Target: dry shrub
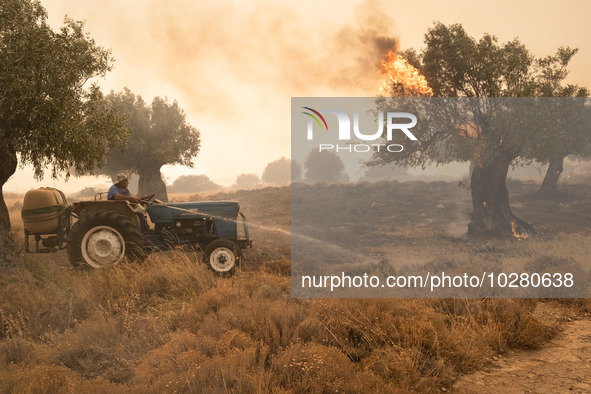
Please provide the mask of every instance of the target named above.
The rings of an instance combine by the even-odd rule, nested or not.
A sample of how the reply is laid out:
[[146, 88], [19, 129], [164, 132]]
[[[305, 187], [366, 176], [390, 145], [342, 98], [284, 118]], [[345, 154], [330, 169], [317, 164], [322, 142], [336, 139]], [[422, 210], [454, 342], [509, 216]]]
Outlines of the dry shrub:
[[37, 256], [32, 256], [22, 268], [3, 273], [1, 279], [3, 284], [0, 288], [0, 338], [19, 336], [24, 338], [37, 339], [48, 333], [59, 333], [106, 310], [113, 314], [128, 313], [143, 313], [168, 300], [193, 300], [205, 289], [211, 286], [217, 280], [209, 270], [201, 264], [196, 263], [195, 255], [172, 252], [151, 257], [145, 264], [123, 264], [105, 269], [84, 272], [74, 271], [60, 260], [41, 259]]
[[365, 368], [378, 376], [381, 380], [401, 389], [419, 392], [427, 392], [433, 390], [437, 387], [449, 384], [453, 378], [454, 374], [453, 366], [448, 364], [442, 359], [435, 359], [428, 357], [417, 348], [403, 349], [396, 347], [385, 347], [375, 351], [364, 363]]
[[57, 264], [42, 265], [30, 261], [25, 272], [4, 275], [1, 319], [4, 336], [12, 340], [3, 342], [0, 352], [6, 363], [17, 363], [22, 369], [13, 369], [14, 374], [21, 374], [33, 364], [40, 366], [63, 365], [59, 387], [80, 387], [99, 378], [126, 385], [140, 392], [266, 392], [297, 391], [324, 392], [338, 389], [351, 392], [409, 390], [427, 391], [447, 385], [460, 373], [471, 371], [486, 362], [492, 353], [505, 350], [509, 346], [532, 347], [547, 340], [552, 333], [531, 317], [537, 300], [470, 300], [442, 299], [426, 300], [392, 299], [308, 300], [290, 298], [290, 277], [262, 271], [243, 272], [231, 279], [221, 279], [214, 276], [190, 254], [172, 253], [153, 255], [143, 264], [130, 264], [99, 271], [74, 273]]
[[[168, 381], [182, 374], [190, 365], [187, 359], [192, 359], [194, 363], [200, 363], [207, 357], [201, 356], [198, 348], [199, 338], [193, 334], [183, 331], [173, 335], [170, 340], [161, 346], [147, 353], [138, 364], [134, 372], [134, 383], [148, 386], [153, 385], [157, 382]], [[183, 363], [178, 362], [179, 358], [185, 359]]]
[[572, 309], [576, 314], [587, 314], [587, 315], [591, 314], [591, 298], [560, 298], [551, 300]]
[[26, 365], [33, 359], [34, 351], [34, 344], [26, 340], [18, 337], [7, 340], [0, 344], [0, 365], [21, 364]]
[[271, 369], [275, 381], [282, 388], [291, 392], [308, 392], [317, 393], [340, 392], [366, 392], [391, 391], [392, 387], [383, 384], [373, 374], [363, 371], [350, 360], [338, 348], [312, 343], [298, 343], [291, 346], [279, 354], [273, 361]]
[[222, 326], [226, 325], [231, 329], [239, 330], [250, 336], [253, 340], [261, 341], [268, 346], [273, 353], [278, 349], [289, 345], [294, 342], [297, 325], [304, 317], [304, 311], [302, 307], [297, 304], [287, 305], [281, 302], [266, 300], [262, 300], [251, 304], [247, 301], [237, 305], [233, 305], [220, 311], [218, 315]]
[[299, 322], [303, 320], [306, 312], [302, 304], [297, 300], [292, 300], [289, 296], [289, 278], [281, 278], [267, 274], [262, 274], [245, 279], [235, 286], [230, 282], [221, 283], [218, 287], [209, 290], [196, 300], [192, 306], [182, 313], [180, 320], [186, 322], [185, 327], [192, 332], [198, 332], [202, 335], [218, 338], [224, 330], [234, 330], [242, 332], [249, 336], [253, 341], [261, 341], [274, 352], [281, 347], [290, 345], [294, 340]]
[[131, 377], [131, 369], [129, 364], [130, 356], [128, 347], [130, 340], [129, 336], [119, 330], [115, 319], [107, 319], [100, 321], [93, 320], [82, 323], [75, 330], [66, 332], [52, 352], [53, 362], [65, 366], [86, 378], [94, 378], [101, 377], [117, 383], [126, 383]]
[[305, 342], [309, 342], [314, 340], [319, 343], [323, 342], [327, 342], [325, 324], [315, 317], [307, 317], [298, 325], [296, 331], [297, 339]]
[[[384, 381], [409, 390], [425, 390], [430, 387], [450, 384], [458, 373], [465, 373], [480, 367], [487, 362], [492, 353], [503, 351], [509, 346], [524, 346], [515, 340], [536, 326], [523, 326], [523, 318], [530, 315], [536, 304], [536, 300], [481, 300], [436, 299], [432, 300], [314, 300], [309, 303], [308, 315], [298, 326], [297, 337], [303, 341], [327, 345], [338, 349], [351, 360], [381, 377]], [[552, 336], [537, 336], [531, 340], [542, 344]]]
[[536, 349], [556, 335], [557, 331], [556, 327], [548, 326], [543, 324], [534, 316], [528, 313], [525, 313], [520, 316], [520, 320], [518, 325], [518, 329], [514, 337], [514, 345], [528, 349]]
[[127, 392], [126, 388], [111, 383], [101, 378], [94, 380], [86, 380], [82, 378], [74, 372], [63, 366], [45, 365], [39, 365], [31, 368], [19, 368], [15, 366], [11, 366], [0, 373], [0, 393], [45, 394], [80, 393], [113, 394]]
[[0, 288], [0, 338], [7, 338], [16, 336], [33, 339], [39, 338], [49, 331], [62, 331], [69, 327], [73, 320], [71, 299], [68, 295], [66, 290], [67, 284], [59, 284], [55, 282], [46, 281], [43, 277], [39, 278], [26, 271], [19, 271], [6, 276], [3, 284]]
[[121, 299], [126, 299], [129, 294], [138, 294], [140, 303], [138, 306], [144, 308], [158, 304], [163, 299], [170, 299], [191, 300], [195, 298], [206, 288], [212, 285], [215, 280], [212, 273], [196, 261], [194, 255], [175, 252], [168, 253], [158, 253], [151, 256], [142, 264], [135, 263], [119, 265], [105, 269], [92, 271], [87, 274], [81, 284], [86, 289], [97, 297], [98, 295], [99, 304], [103, 306], [116, 303]]
[[261, 356], [261, 352], [256, 348], [249, 348], [244, 350], [235, 349], [229, 352], [224, 356], [215, 356], [198, 365], [194, 364], [186, 386], [189, 392], [233, 392], [242, 393], [265, 392], [270, 391], [265, 382], [268, 382], [267, 373], [263, 367], [265, 356]]
[[260, 270], [269, 273], [278, 275], [291, 276], [291, 260], [285, 259], [280, 259], [278, 260], [272, 260], [263, 262], [260, 266]]
[[[140, 391], [163, 392], [256, 392], [267, 391], [264, 365], [269, 354], [265, 348], [255, 344], [243, 334], [238, 332], [226, 331], [219, 340], [210, 337], [199, 336], [186, 332], [182, 332], [174, 335], [172, 339], [164, 345], [148, 353], [139, 364], [135, 371], [134, 386]], [[265, 387], [260, 386], [264, 383]]]

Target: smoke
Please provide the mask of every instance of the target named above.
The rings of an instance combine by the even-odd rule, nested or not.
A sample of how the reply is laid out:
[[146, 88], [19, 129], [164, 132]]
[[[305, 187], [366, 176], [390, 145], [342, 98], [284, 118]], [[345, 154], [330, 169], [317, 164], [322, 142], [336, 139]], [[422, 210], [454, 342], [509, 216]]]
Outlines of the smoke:
[[[116, 60], [114, 70], [103, 85], [108, 89], [121, 90], [126, 86], [149, 102], [153, 96], [167, 96], [178, 101], [187, 114], [188, 120], [202, 131], [202, 149], [197, 161], [197, 168], [215, 181], [235, 179], [236, 174], [244, 171], [261, 173], [267, 163], [290, 154], [290, 98], [300, 96], [377, 96], [383, 77], [379, 70], [379, 62], [386, 51], [397, 47], [393, 22], [378, 0], [365, 0], [355, 7], [337, 2], [306, 1], [297, 3], [250, 0], [177, 0], [169, 2], [142, 0], [122, 2], [115, 0], [89, 0], [82, 2], [71, 0], [45, 0], [50, 15], [64, 15], [58, 10], [63, 10], [75, 19], [87, 19], [87, 29], [99, 44], [112, 49]], [[220, 161], [220, 151], [225, 157]]]
[[339, 92], [343, 95], [356, 94], [377, 94], [380, 78], [378, 63], [386, 50], [396, 48], [397, 42], [393, 37], [393, 22], [386, 14], [378, 1], [370, 0], [362, 3], [356, 8], [349, 21], [333, 17], [338, 10], [326, 10], [304, 3], [296, 9], [272, 1], [243, 3], [234, 1], [199, 2], [189, 1], [175, 2], [174, 8], [163, 2], [151, 2], [146, 10], [145, 19], [150, 32], [150, 51], [156, 73], [162, 75], [189, 99], [194, 109], [227, 113], [227, 102], [239, 102], [265, 92], [287, 96], [306, 95], [329, 92]]

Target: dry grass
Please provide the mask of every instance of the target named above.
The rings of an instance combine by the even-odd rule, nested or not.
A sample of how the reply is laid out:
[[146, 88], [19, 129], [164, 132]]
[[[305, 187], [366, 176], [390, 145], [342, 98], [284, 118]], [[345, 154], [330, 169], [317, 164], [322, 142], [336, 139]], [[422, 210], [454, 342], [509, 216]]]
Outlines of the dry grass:
[[27, 257], [23, 266], [1, 274], [1, 301], [0, 392], [111, 392], [132, 390], [139, 392], [332, 392], [336, 390], [350, 392], [413, 390], [428, 391], [450, 384], [456, 376], [482, 366], [492, 356], [512, 346], [528, 347], [542, 343], [553, 333], [531, 314], [536, 302], [504, 300], [310, 300], [290, 298], [290, 277], [261, 271], [243, 272], [234, 279], [216, 279], [193, 255], [170, 253], [151, 256], [143, 265], [129, 264], [107, 270], [84, 273], [73, 272], [62, 259], [50, 260]]
[[[372, 299], [311, 300], [290, 298], [290, 261], [286, 258], [262, 258], [230, 279], [216, 277], [199, 262], [197, 254], [171, 251], [152, 255], [142, 264], [127, 264], [100, 271], [80, 272], [70, 269], [64, 254], [22, 256], [17, 267], [0, 272], [0, 392], [38, 393], [87, 392], [106, 393], [129, 392], [237, 392], [244, 393], [349, 392], [435, 392], [451, 385], [458, 375], [480, 368], [494, 356], [512, 347], [531, 348], [540, 346], [555, 334], [557, 327], [533, 314], [538, 300], [484, 299]], [[583, 235], [569, 234], [531, 245], [539, 255], [531, 256], [532, 261], [541, 256], [556, 258], [569, 252], [579, 259], [589, 258], [581, 244], [589, 240]], [[468, 260], [451, 246], [443, 241], [417, 253], [397, 247], [389, 251], [418, 262], [431, 262], [453, 253]], [[495, 242], [491, 250], [503, 250], [509, 256], [519, 257], [513, 243]], [[588, 310], [589, 303], [578, 299], [565, 307]]]

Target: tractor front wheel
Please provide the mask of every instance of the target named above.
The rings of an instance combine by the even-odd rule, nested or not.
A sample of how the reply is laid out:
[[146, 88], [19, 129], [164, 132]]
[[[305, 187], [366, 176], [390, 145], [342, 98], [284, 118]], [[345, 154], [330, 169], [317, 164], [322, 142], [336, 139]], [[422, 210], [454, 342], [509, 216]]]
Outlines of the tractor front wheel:
[[204, 251], [205, 256], [208, 267], [218, 274], [232, 275], [240, 258], [240, 248], [234, 242], [227, 240], [215, 240], [207, 245]]
[[120, 213], [103, 210], [99, 210], [84, 216], [73, 225], [70, 231], [67, 242], [67, 252], [70, 263], [77, 268], [87, 267], [102, 268], [119, 263], [126, 257], [133, 259], [141, 257], [144, 253], [142, 236], [133, 222], [128, 218]]

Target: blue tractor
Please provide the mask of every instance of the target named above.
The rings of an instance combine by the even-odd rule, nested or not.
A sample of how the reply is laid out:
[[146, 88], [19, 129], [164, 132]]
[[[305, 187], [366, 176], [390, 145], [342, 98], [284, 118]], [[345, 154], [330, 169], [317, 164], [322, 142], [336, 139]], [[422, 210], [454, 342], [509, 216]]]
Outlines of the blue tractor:
[[[140, 204], [135, 205], [123, 200], [106, 200], [82, 201], [68, 205], [62, 192], [58, 194], [47, 188], [33, 190], [26, 194], [22, 214], [25, 230], [25, 251], [30, 252], [29, 237], [35, 237], [35, 252], [50, 252], [66, 248], [70, 263], [75, 267], [101, 268], [121, 262], [126, 258], [131, 259], [143, 258], [149, 253], [182, 247], [188, 250], [202, 250], [207, 264], [215, 273], [230, 275], [240, 263], [243, 249], [252, 247], [246, 219], [236, 201], [195, 202], [183, 203], [165, 203], [152, 199], [154, 195], [140, 196]], [[155, 228], [142, 232], [139, 216], [147, 214]]]

